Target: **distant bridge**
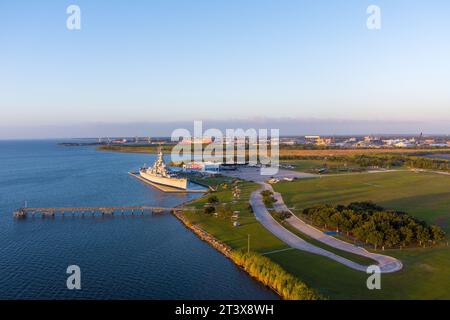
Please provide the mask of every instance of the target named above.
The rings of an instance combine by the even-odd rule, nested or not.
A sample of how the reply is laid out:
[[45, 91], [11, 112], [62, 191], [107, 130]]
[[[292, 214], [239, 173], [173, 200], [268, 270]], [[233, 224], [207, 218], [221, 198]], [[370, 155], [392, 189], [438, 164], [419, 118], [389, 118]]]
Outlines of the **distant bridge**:
[[[57, 215], [63, 216], [67, 215], [72, 216], [79, 215], [83, 216], [88, 215], [94, 216], [99, 215], [109, 215], [111, 216], [116, 214], [121, 215], [138, 215], [151, 214], [176, 211], [182, 209], [177, 207], [170, 207], [172, 208], [164, 207], [142, 206], [115, 206], [113, 207], [75, 207], [57, 208], [53, 207], [47, 208], [21, 208], [14, 212], [14, 217], [19, 218], [25, 218], [29, 215], [34, 216], [38, 215], [42, 217], [53, 217]], [[195, 208], [185, 208], [183, 209], [196, 210]]]

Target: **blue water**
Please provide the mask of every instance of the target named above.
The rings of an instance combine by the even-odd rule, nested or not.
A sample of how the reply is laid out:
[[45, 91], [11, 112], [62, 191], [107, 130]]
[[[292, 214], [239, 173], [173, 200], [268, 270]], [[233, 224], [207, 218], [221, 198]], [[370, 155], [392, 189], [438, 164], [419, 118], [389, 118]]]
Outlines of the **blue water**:
[[[94, 147], [70, 147], [58, 146], [56, 141], [0, 141], [0, 299], [275, 299], [274, 294], [250, 278], [214, 249], [199, 239], [170, 214], [140, 217], [57, 217], [53, 219], [29, 218], [22, 220], [13, 219], [12, 212], [27, 201], [29, 207], [108, 206], [118, 205], [142, 205], [173, 206], [198, 196], [193, 194], [165, 194], [129, 176], [127, 172], [136, 170], [145, 162], [151, 164], [155, 157], [143, 154], [125, 154], [96, 151]], [[66, 270], [69, 265], [78, 265], [81, 269], [81, 290], [68, 290], [66, 286], [67, 277]]]

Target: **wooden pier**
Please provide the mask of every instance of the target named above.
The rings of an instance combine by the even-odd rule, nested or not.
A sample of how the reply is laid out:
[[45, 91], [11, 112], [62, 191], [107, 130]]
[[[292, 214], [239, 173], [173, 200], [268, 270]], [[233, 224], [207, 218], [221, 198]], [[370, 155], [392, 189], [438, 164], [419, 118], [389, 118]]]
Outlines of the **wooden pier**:
[[55, 217], [56, 215], [65, 216], [65, 215], [72, 216], [96, 216], [100, 215], [102, 216], [107, 215], [112, 216], [116, 214], [119, 215], [141, 215], [168, 212], [173, 212], [173, 210], [180, 210], [175, 208], [156, 207], [148, 206], [116, 206], [114, 207], [78, 207], [56, 208], [21, 208], [14, 212], [14, 217], [19, 218], [25, 218], [29, 215], [33, 216], [33, 217], [37, 215], [43, 217]]

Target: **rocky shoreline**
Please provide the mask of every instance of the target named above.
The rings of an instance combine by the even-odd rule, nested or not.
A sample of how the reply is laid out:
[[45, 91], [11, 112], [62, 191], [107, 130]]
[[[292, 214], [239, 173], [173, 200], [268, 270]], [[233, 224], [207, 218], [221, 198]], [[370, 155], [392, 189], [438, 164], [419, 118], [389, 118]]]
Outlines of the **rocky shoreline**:
[[217, 250], [230, 259], [233, 260], [232, 255], [232, 249], [228, 246], [219, 241], [214, 237], [199, 227], [191, 223], [185, 216], [181, 210], [176, 210], [176, 209], [172, 211], [175, 217], [179, 219], [184, 225], [192, 231], [202, 240], [208, 243]]
[[[280, 285], [265, 283], [263, 279], [251, 273], [250, 269], [246, 268], [245, 260], [242, 260], [243, 255], [247, 255], [247, 253], [240, 254], [240, 252], [234, 251], [227, 245], [221, 242], [204, 230], [197, 226], [192, 224], [186, 217], [181, 209], [174, 209], [172, 212], [176, 218], [180, 220], [183, 224], [197, 235], [202, 240], [208, 243], [217, 250], [233, 262], [239, 268], [247, 273], [250, 277], [275, 293], [280, 299], [295, 300], [299, 299], [304, 300], [304, 299], [311, 300], [322, 299], [322, 297], [302, 283], [295, 284], [294, 286], [300, 285], [305, 293], [303, 296], [299, 297], [298, 296], [293, 298], [292, 295], [287, 294]], [[288, 274], [284, 273], [285, 276], [289, 277], [295, 282], [294, 277]], [[276, 272], [280, 273], [280, 270], [284, 272], [285, 271], [275, 264], [273, 265], [279, 268]]]
[[231, 248], [218, 240], [213, 236], [199, 227], [191, 223], [188, 218], [186, 218], [182, 211], [183, 210], [176, 209], [172, 211], [173, 215], [183, 223], [185, 227], [189, 229], [195, 233], [200, 239], [206, 242], [225, 256], [229, 259], [238, 267], [242, 270], [246, 272], [250, 277], [269, 289], [282, 299], [281, 294], [274, 288], [267, 286], [258, 279], [249, 274], [242, 266], [238, 264], [233, 255], [233, 252]]

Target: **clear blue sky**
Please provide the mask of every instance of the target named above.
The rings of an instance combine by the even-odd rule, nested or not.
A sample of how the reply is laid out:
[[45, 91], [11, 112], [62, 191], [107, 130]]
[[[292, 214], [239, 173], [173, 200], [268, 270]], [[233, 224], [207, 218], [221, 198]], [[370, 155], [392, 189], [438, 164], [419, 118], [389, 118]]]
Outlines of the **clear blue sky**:
[[[11, 128], [60, 125], [81, 126], [90, 123], [123, 123], [182, 120], [278, 118], [413, 121], [450, 121], [450, 2], [446, 0], [179, 0], [119, 1], [107, 0], [35, 1], [0, 1], [0, 127]], [[66, 7], [71, 4], [79, 4], [82, 14], [82, 28], [79, 32], [66, 30]], [[380, 5], [382, 12], [382, 30], [372, 32], [366, 28], [366, 9], [369, 4]]]

